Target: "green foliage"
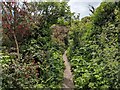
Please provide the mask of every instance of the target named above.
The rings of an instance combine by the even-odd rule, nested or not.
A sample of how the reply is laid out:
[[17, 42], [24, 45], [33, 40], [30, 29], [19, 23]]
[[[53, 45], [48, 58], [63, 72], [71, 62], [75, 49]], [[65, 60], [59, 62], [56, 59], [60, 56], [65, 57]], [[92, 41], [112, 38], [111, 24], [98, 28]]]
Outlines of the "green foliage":
[[35, 84], [36, 85], [38, 82], [38, 76], [37, 78], [38, 73], [35, 72], [37, 72], [36, 69], [38, 66], [31, 62], [29, 63], [22, 63], [12, 60], [12, 61], [8, 63], [10, 64], [6, 64], [2, 66], [3, 70], [1, 71], [3, 72], [2, 75], [2, 89], [6, 89], [4, 90], [11, 88], [24, 89], [33, 88]]
[[109, 2], [102, 2], [100, 6], [96, 9], [93, 16], [92, 15], [92, 19], [94, 23], [94, 24], [99, 26], [103, 25], [107, 22], [109, 21], [113, 21], [114, 23], [115, 15], [114, 13], [115, 3], [111, 2], [107, 3]]
[[[17, 88], [28, 89], [32, 87], [39, 88], [61, 88], [63, 79], [64, 66], [62, 58], [62, 55], [64, 51], [64, 47], [66, 46], [57, 43], [51, 36], [52, 34], [51, 30], [51, 26], [54, 24], [60, 24], [58, 19], [62, 19], [62, 17], [65, 21], [65, 23], [63, 24], [67, 25], [71, 24], [70, 23], [71, 15], [70, 9], [66, 2], [60, 2], [62, 3], [56, 2], [39, 2], [35, 3], [26, 3], [28, 12], [30, 14], [32, 21], [31, 19], [31, 23], [32, 23], [30, 27], [31, 32], [29, 36], [27, 38], [23, 38], [24, 43], [19, 43], [19, 47], [21, 56], [20, 62], [19, 60], [18, 62], [16, 58], [12, 59], [11, 58], [9, 63], [5, 62], [6, 66], [3, 67], [3, 84], [2, 88]], [[9, 51], [5, 50], [6, 52], [11, 53], [12, 53], [11, 48], [11, 46], [8, 47], [5, 43], [3, 46], [5, 45], [10, 49]], [[40, 11], [37, 13], [36, 15], [36, 11]], [[20, 23], [23, 22], [25, 21], [21, 21]], [[35, 6], [34, 8], [32, 7]], [[29, 66], [29, 71], [28, 69]], [[32, 12], [32, 16], [31, 14]]]
[[[45, 53], [47, 53], [47, 57], [46, 54], [42, 55], [43, 54], [36, 50], [36, 54], [34, 51], [33, 54], [34, 54], [33, 56], [37, 58], [35, 60], [31, 60], [33, 62], [30, 62], [30, 59], [26, 54], [26, 56], [22, 62], [15, 61], [8, 56], [4, 56], [3, 60], [1, 60], [2, 67], [3, 71], [2, 76], [2, 87], [3, 89], [10, 88], [17, 88], [21, 89], [34, 88], [32, 87], [39, 88], [60, 88], [62, 84], [63, 74], [64, 67], [62, 58], [62, 54], [53, 48]], [[37, 59], [39, 60], [37, 64], [35, 61]], [[29, 59], [29, 62], [27, 62], [28, 60], [26, 59]], [[39, 57], [40, 55], [41, 53], [41, 57]], [[29, 50], [32, 51], [34, 50]], [[35, 48], [34, 49], [35, 51]]]
[[[50, 43], [47, 43], [50, 41], [46, 41], [47, 44], [46, 45], [42, 44], [45, 46], [41, 46], [38, 42], [40, 42], [39, 40], [31, 39], [32, 40], [28, 43], [30, 44], [27, 44], [23, 45], [21, 50], [22, 50], [24, 57], [22, 58], [27, 59], [24, 61], [29, 61], [30, 57], [32, 60], [32, 58], [36, 61], [34, 62], [39, 62], [40, 64], [39, 70], [38, 73], [40, 74], [39, 77], [39, 81], [38, 85], [34, 86], [36, 87], [40, 87], [38, 86], [42, 85], [41, 87], [47, 88], [46, 87], [54, 88], [58, 88], [59, 86], [59, 89], [62, 84], [63, 74], [64, 67], [62, 57], [62, 53], [61, 49], [57, 49], [57, 47], [59, 48], [61, 47], [57, 46], [56, 47]], [[42, 37], [41, 39], [43, 39]], [[25, 52], [25, 56], [24, 54]]]
[[[118, 11], [119, 9], [117, 5], [115, 9], [115, 3], [102, 3], [95, 11], [94, 15], [88, 18], [88, 16], [80, 20], [82, 21], [77, 21], [77, 20], [72, 22], [72, 26], [71, 28], [69, 41], [70, 45], [68, 49], [68, 53], [67, 54], [69, 58], [72, 67], [72, 71], [74, 76], [73, 80], [74, 78], [75, 87], [81, 89], [98, 89], [102, 90], [111, 89], [118, 89], [120, 88], [119, 77], [118, 78], [119, 72], [119, 63], [120, 65], [119, 58], [120, 58], [119, 53], [119, 44], [118, 40], [119, 40], [118, 36], [119, 30], [119, 25], [116, 25], [116, 21], [119, 22], [118, 16], [119, 17]], [[114, 18], [111, 17], [112, 14]]]
[[[120, 76], [119, 78], [120, 70], [119, 66], [120, 64], [120, 51], [119, 53], [120, 40], [119, 36], [120, 30], [120, 2], [113, 3], [111, 2], [104, 2], [95, 10], [91, 16], [82, 18], [83, 19], [79, 20], [79, 13], [75, 18], [71, 12], [69, 7], [66, 2], [37, 2], [35, 3], [28, 3], [30, 4], [24, 3], [28, 6], [25, 11], [28, 10], [28, 14], [30, 14], [31, 18], [30, 28], [31, 32], [27, 38], [23, 38], [23, 43], [18, 42], [20, 51], [21, 59], [18, 61], [14, 56], [13, 58], [10, 54], [15, 51], [12, 51], [11, 47], [14, 42], [15, 41], [9, 40], [8, 36], [3, 38], [4, 42], [3, 46], [5, 46], [10, 49], [5, 49], [0, 61], [0, 63], [2, 66], [2, 89], [13, 88], [21, 89], [38, 88], [61, 88], [63, 79], [64, 65], [62, 58], [62, 56], [68, 44], [67, 40], [69, 37], [69, 46], [67, 52], [68, 57], [70, 61], [72, 68], [73, 76], [74, 83], [76, 88], [81, 89], [99, 89], [103, 90], [110, 89], [117, 89], [119, 90], [120, 86]], [[52, 25], [57, 25], [59, 26], [58, 30], [60, 35], [58, 35], [58, 32], [52, 32]], [[65, 26], [70, 27], [69, 35], [68, 37], [68, 32], [64, 30]], [[19, 25], [25, 21], [20, 21]], [[16, 36], [17, 39], [21, 36]], [[63, 26], [64, 31], [61, 30]], [[20, 17], [18, 20], [22, 20]], [[66, 41], [64, 40], [62, 39], [66, 39]], [[7, 55], [4, 53], [8, 53]]]
[[6, 64], [10, 62], [11, 60], [10, 61], [10, 56], [8, 55], [3, 54], [5, 53], [0, 53], [0, 64]]

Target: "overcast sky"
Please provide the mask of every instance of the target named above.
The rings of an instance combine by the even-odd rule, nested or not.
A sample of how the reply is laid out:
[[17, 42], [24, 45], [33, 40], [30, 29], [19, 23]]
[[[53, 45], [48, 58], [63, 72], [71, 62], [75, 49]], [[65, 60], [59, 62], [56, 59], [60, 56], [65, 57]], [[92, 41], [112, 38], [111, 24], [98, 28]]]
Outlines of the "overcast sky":
[[103, 0], [70, 0], [68, 3], [69, 6], [70, 4], [71, 11], [77, 13], [75, 14], [80, 13], [80, 18], [82, 18], [86, 16], [89, 16], [90, 12], [89, 9], [89, 5], [91, 5], [96, 8], [97, 7], [99, 6], [102, 1]]

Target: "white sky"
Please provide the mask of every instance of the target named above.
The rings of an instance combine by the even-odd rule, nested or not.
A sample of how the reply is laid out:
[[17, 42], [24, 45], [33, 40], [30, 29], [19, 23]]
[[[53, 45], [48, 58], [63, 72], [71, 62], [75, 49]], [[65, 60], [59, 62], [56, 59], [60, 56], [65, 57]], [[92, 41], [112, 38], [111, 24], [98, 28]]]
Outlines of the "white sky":
[[69, 6], [70, 4], [71, 11], [77, 13], [75, 14], [80, 13], [80, 19], [86, 16], [89, 16], [90, 12], [89, 9], [89, 5], [91, 5], [96, 8], [97, 7], [99, 6], [102, 1], [103, 0], [70, 0], [68, 4]]

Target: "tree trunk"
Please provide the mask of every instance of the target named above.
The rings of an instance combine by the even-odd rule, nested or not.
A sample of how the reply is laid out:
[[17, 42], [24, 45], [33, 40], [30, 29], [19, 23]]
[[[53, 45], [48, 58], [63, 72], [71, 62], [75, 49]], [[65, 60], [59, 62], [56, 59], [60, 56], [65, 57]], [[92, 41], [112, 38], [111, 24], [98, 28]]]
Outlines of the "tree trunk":
[[17, 52], [18, 60], [20, 60], [20, 58], [19, 47], [17, 39], [14, 31], [13, 32], [13, 36], [15, 41]]

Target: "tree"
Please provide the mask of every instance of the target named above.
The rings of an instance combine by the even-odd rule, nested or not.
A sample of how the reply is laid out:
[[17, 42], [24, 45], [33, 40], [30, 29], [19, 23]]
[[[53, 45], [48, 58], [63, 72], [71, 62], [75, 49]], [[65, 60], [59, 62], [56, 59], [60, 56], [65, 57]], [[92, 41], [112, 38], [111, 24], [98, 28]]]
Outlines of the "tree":
[[[23, 42], [25, 37], [27, 37], [30, 33], [30, 22], [31, 18], [30, 20], [31, 16], [28, 13], [27, 9], [26, 8], [26, 3], [24, 2], [25, 3], [13, 2], [2, 2], [2, 10], [3, 8], [2, 15], [3, 13], [2, 18], [3, 34], [7, 36], [9, 39], [10, 40], [14, 40], [16, 46], [18, 59], [19, 61], [20, 57], [19, 44]], [[4, 42], [3, 43], [4, 45]]]
[[[115, 16], [114, 12], [115, 4], [111, 2], [107, 3], [109, 2], [102, 2], [100, 6], [95, 10], [93, 16], [92, 14], [92, 18], [94, 22], [94, 24], [99, 26], [103, 25], [107, 22], [110, 21], [114, 21], [115, 20]], [[98, 21], [99, 21], [99, 22], [98, 23]]]

